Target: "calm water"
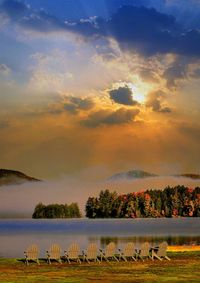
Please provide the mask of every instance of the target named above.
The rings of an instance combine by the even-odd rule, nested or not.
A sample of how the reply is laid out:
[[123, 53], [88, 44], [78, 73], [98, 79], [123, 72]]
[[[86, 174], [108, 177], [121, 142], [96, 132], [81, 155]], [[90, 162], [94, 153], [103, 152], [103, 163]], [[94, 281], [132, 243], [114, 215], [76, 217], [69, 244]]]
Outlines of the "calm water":
[[200, 218], [175, 218], [173, 219], [106, 219], [90, 220], [86, 219], [54, 220], [34, 220], [30, 219], [22, 220], [0, 220], [0, 257], [14, 257], [18, 258], [23, 257], [23, 253], [27, 246], [33, 243], [39, 244], [40, 250], [40, 257], [45, 256], [45, 252], [54, 241], [62, 246], [63, 251], [67, 249], [70, 244], [75, 241], [79, 243], [81, 249], [85, 249], [89, 242], [96, 242], [99, 246], [99, 248], [104, 248], [108, 242], [113, 241], [117, 244], [118, 248], [122, 248], [125, 243], [131, 240], [135, 242], [137, 248], [140, 246], [141, 242], [148, 240], [152, 245], [160, 242], [166, 239], [169, 245], [189, 245], [200, 244]]

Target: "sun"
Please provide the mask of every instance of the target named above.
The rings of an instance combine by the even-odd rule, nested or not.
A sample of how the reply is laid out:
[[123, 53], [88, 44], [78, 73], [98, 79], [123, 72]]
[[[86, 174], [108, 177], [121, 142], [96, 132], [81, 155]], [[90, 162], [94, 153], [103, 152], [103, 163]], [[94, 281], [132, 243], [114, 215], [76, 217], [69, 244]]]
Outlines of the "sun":
[[[121, 87], [128, 87], [131, 91], [132, 100], [135, 101], [136, 101], [141, 104], [145, 104], [146, 100], [148, 99], [148, 95], [151, 90], [152, 90], [152, 86], [151, 85], [144, 82], [138, 77], [134, 77], [132, 81], [126, 82], [128, 81], [120, 81], [116, 83], [115, 82], [112, 86], [113, 89]], [[134, 79], [134, 83], [133, 81]]]
[[127, 83], [127, 86], [131, 89], [132, 93], [132, 97], [134, 101], [135, 100], [141, 104], [144, 104], [146, 99], [146, 91], [143, 89], [142, 89], [141, 85], [140, 87], [135, 85], [136, 84], [131, 83]]

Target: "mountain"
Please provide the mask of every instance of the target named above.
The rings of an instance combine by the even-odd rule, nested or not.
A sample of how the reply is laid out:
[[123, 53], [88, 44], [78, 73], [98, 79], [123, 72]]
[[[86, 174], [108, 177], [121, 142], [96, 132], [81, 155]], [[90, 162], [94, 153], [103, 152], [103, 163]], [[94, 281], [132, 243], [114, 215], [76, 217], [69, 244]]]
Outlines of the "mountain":
[[191, 174], [186, 173], [184, 174], [175, 175], [175, 177], [184, 177], [194, 179], [200, 179], [200, 175], [199, 174], [195, 174], [191, 173]]
[[129, 181], [137, 179], [143, 179], [153, 177], [179, 177], [191, 179], [200, 180], [200, 175], [198, 174], [189, 173], [172, 175], [166, 176], [160, 176], [152, 173], [146, 172], [142, 170], [130, 170], [132, 171], [125, 172], [121, 172], [113, 175], [106, 180], [109, 181]]
[[124, 172], [123, 172], [115, 174], [106, 180], [111, 181], [116, 181], [125, 180], [142, 179], [152, 177], [158, 177], [158, 175], [151, 173], [140, 170], [130, 170], [132, 171]]
[[0, 169], [0, 186], [7, 185], [12, 185], [21, 184], [27, 182], [36, 182], [41, 181], [41, 180], [28, 176], [21, 172], [12, 170], [4, 169]]

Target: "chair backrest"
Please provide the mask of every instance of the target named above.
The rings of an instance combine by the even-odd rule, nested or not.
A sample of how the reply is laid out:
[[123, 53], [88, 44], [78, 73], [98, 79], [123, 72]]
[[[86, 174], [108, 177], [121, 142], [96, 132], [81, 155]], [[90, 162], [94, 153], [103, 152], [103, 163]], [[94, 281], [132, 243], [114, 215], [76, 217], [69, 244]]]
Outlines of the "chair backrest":
[[140, 250], [140, 255], [144, 257], [149, 255], [149, 252], [150, 246], [149, 242], [145, 242], [143, 243], [142, 244]]
[[97, 244], [93, 243], [91, 243], [88, 245], [87, 252], [87, 258], [90, 259], [96, 259], [98, 254], [98, 248]]
[[34, 245], [29, 246], [26, 251], [26, 256], [31, 259], [37, 259], [39, 254], [39, 249], [37, 245], [36, 244], [32, 244]]
[[49, 251], [50, 255], [50, 258], [54, 258], [55, 259], [60, 258], [61, 253], [61, 249], [59, 245], [57, 244], [52, 244], [52, 246], [51, 246]]
[[105, 252], [105, 257], [111, 257], [115, 254], [116, 246], [114, 242], [110, 242], [106, 247]]
[[125, 246], [123, 250], [124, 257], [125, 256], [129, 257], [127, 256], [133, 256], [135, 253], [135, 246], [133, 242], [128, 242]]
[[71, 244], [68, 250], [68, 257], [72, 259], [75, 258], [75, 259], [79, 257], [80, 249], [79, 245], [76, 243], [72, 243], [74, 244]]
[[166, 255], [166, 251], [168, 246], [167, 242], [162, 242], [159, 246], [157, 253], [158, 256], [165, 256]]

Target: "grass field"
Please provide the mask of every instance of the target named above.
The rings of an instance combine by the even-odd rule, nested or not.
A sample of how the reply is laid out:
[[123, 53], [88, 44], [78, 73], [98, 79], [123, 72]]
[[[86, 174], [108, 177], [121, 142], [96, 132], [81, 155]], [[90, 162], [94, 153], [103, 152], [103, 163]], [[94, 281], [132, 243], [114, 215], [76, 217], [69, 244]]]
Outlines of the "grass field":
[[200, 251], [191, 251], [189, 252], [167, 252], [172, 261], [163, 260], [162, 262], [156, 260], [152, 261], [149, 259], [144, 262], [139, 261], [135, 262], [115, 262], [109, 263], [103, 262], [99, 264], [97, 263], [93, 263], [89, 264], [85, 263], [80, 264], [74, 263], [70, 265], [66, 263], [60, 264], [52, 262], [52, 265], [48, 265], [45, 261], [41, 260], [41, 265], [39, 265], [32, 263], [27, 267], [21, 259], [0, 259], [0, 282], [4, 283], [17, 282], [29, 283], [42, 282], [61, 282], [79, 283], [94, 282], [104, 282], [102, 283], [119, 282], [127, 283], [134, 282], [200, 282]]

